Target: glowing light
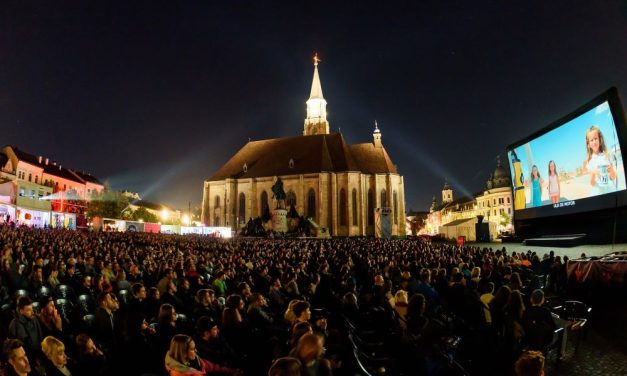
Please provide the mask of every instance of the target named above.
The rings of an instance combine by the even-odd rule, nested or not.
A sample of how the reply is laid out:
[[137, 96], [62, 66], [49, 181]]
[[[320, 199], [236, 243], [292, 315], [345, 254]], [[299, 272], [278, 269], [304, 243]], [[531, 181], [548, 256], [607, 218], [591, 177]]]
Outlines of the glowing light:
[[182, 223], [187, 226], [191, 225], [190, 224], [190, 217], [186, 214], [184, 214], [182, 218]]
[[161, 219], [162, 217], [163, 221], [166, 221], [168, 219], [170, 214], [168, 210], [167, 209], [163, 209], [161, 212]]

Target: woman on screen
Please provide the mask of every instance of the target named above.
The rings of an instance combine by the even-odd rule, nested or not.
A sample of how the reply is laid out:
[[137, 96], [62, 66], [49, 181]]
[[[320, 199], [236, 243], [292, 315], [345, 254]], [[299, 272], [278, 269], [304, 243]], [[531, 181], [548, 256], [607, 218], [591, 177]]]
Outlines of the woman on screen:
[[560, 198], [560, 181], [555, 162], [551, 160], [548, 165], [548, 170], [549, 182], [547, 187], [549, 192], [550, 199], [553, 204], [558, 203]]
[[601, 131], [597, 126], [593, 125], [586, 131], [586, 140], [587, 158], [584, 162], [583, 167], [584, 172], [590, 172], [590, 183], [592, 186], [591, 194], [596, 195], [615, 191], [614, 185], [612, 182], [616, 180], [616, 171], [611, 162], [612, 159], [606, 147], [604, 137]]
[[543, 184], [543, 180], [540, 175], [539, 171], [536, 165], [533, 165], [532, 168], [530, 180], [527, 180], [526, 185], [531, 187], [531, 207], [537, 207], [542, 205], [541, 193]]

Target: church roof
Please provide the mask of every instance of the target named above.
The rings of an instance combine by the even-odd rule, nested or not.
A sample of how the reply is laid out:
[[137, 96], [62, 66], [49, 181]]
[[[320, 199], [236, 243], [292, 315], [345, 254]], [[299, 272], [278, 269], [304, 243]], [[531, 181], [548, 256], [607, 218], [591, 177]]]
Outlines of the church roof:
[[247, 143], [208, 180], [213, 181], [223, 180], [229, 178], [250, 178], [325, 172], [337, 172], [358, 171], [369, 174], [380, 173], [398, 173], [389, 156], [383, 148], [375, 148], [373, 144], [365, 144], [347, 145], [341, 133], [328, 134], [301, 136], [253, 141]]

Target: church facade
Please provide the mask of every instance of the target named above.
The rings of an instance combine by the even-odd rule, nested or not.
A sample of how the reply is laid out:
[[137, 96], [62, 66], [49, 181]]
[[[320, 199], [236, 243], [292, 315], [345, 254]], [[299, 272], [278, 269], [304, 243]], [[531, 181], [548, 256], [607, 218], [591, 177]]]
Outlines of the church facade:
[[327, 103], [323, 96], [318, 70], [318, 60], [314, 57], [314, 74], [302, 136], [250, 141], [237, 152], [212, 176], [203, 183], [202, 223], [211, 226], [226, 226], [236, 229], [241, 228], [249, 219], [262, 216], [265, 210], [275, 209], [271, 188], [279, 177], [283, 182], [287, 207], [293, 206], [300, 215], [315, 222], [321, 227], [327, 228], [332, 236], [377, 236], [381, 231], [382, 212], [386, 214], [385, 221], [391, 226], [391, 235], [405, 235], [405, 200], [403, 179], [382, 144], [382, 135], [376, 123], [372, 142], [357, 144], [348, 144], [341, 133], [330, 133], [326, 109]]

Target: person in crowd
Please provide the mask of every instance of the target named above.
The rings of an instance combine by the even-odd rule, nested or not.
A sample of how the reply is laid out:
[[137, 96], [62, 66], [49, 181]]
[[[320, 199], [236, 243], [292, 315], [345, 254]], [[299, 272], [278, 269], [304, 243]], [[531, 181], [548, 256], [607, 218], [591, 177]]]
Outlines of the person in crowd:
[[217, 297], [222, 297], [226, 296], [227, 292], [227, 276], [225, 272], [220, 270], [217, 274], [215, 279], [212, 284], [212, 287]]
[[170, 281], [167, 286], [166, 292], [161, 295], [161, 300], [162, 304], [169, 304], [173, 306], [177, 311], [184, 311], [184, 304], [177, 294], [178, 288], [174, 281]]
[[489, 282], [482, 286], [482, 293], [480, 297], [480, 300], [483, 306], [485, 321], [489, 326], [492, 322], [492, 317], [490, 311], [490, 304], [494, 297], [494, 290], [495, 286], [493, 282]]
[[328, 375], [332, 375], [332, 366], [331, 362], [323, 357], [325, 350], [322, 336], [311, 333], [303, 335], [299, 340], [297, 345], [294, 350], [294, 356], [301, 362], [302, 366], [301, 373], [307, 375], [323, 376]]
[[544, 376], [544, 363], [545, 359], [543, 354], [538, 351], [526, 351], [519, 357], [515, 364], [515, 368], [516, 376]]
[[196, 333], [193, 338], [196, 344], [198, 354], [201, 358], [206, 359], [216, 364], [231, 366], [241, 363], [236, 353], [227, 341], [225, 341], [220, 335], [219, 323], [206, 315], [198, 319], [196, 326]]
[[104, 375], [107, 370], [106, 367], [106, 359], [104, 353], [99, 349], [91, 338], [87, 334], [81, 333], [75, 337], [75, 346], [76, 362], [74, 366], [76, 375], [86, 375], [91, 374], [100, 375]]
[[165, 368], [170, 376], [200, 376], [209, 373], [236, 374], [241, 374], [238, 370], [227, 367], [217, 365], [199, 357], [196, 352], [196, 345], [192, 338], [183, 334], [177, 334], [171, 340], [170, 345], [165, 357]]
[[167, 303], [161, 305], [159, 312], [156, 328], [157, 342], [159, 351], [165, 351], [169, 346], [171, 338], [176, 334], [180, 332], [180, 330], [177, 326], [177, 321], [178, 315], [174, 306]]
[[121, 335], [121, 330], [116, 312], [119, 310], [119, 304], [117, 298], [113, 293], [101, 292], [98, 296], [98, 306], [95, 311], [94, 315], [95, 315], [93, 326], [94, 337], [98, 343], [106, 353], [111, 352], [117, 343], [119, 338]]
[[31, 366], [26, 351], [25, 351], [23, 342], [18, 339], [7, 339], [3, 345], [3, 352], [4, 358], [8, 361], [4, 368], [4, 372], [5, 376], [28, 376], [31, 372]]
[[166, 268], [164, 271], [164, 276], [161, 278], [156, 286], [161, 296], [166, 293], [169, 287], [170, 282], [171, 283], [175, 283], [176, 279], [176, 272], [171, 268]]
[[51, 268], [50, 273], [50, 274], [47, 280], [47, 284], [51, 289], [55, 289], [57, 286], [61, 284], [61, 282], [59, 278], [59, 271], [58, 267], [55, 266]]
[[258, 330], [261, 337], [266, 337], [272, 335], [272, 330], [274, 326], [274, 320], [272, 316], [268, 311], [268, 304], [266, 299], [261, 293], [253, 293], [250, 297], [250, 302], [247, 313], [247, 317], [250, 324]]
[[66, 335], [63, 330], [64, 326], [68, 326], [69, 323], [66, 323], [63, 316], [56, 307], [52, 297], [42, 297], [39, 302], [39, 311], [40, 309], [39, 320], [40, 324], [44, 336], [53, 336], [62, 340], [67, 340]]
[[44, 367], [46, 376], [71, 376], [73, 367], [68, 364], [68, 358], [65, 352], [65, 346], [63, 342], [52, 336], [46, 336], [40, 345], [45, 356], [44, 362]]
[[40, 324], [34, 312], [31, 299], [27, 296], [20, 296], [17, 301], [17, 315], [10, 323], [8, 329], [8, 338], [19, 339], [23, 344], [24, 349], [30, 357], [34, 359], [41, 352], [41, 342], [43, 339], [43, 332]]
[[268, 372], [268, 376], [300, 376], [303, 374], [301, 372], [302, 366], [301, 362], [297, 358], [291, 357], [284, 357], [276, 359], [272, 364]]
[[393, 306], [392, 306], [396, 313], [399, 319], [401, 328], [406, 328], [406, 321], [407, 309], [409, 301], [408, 295], [407, 291], [403, 290], [398, 290], [395, 295], [393, 302]]

